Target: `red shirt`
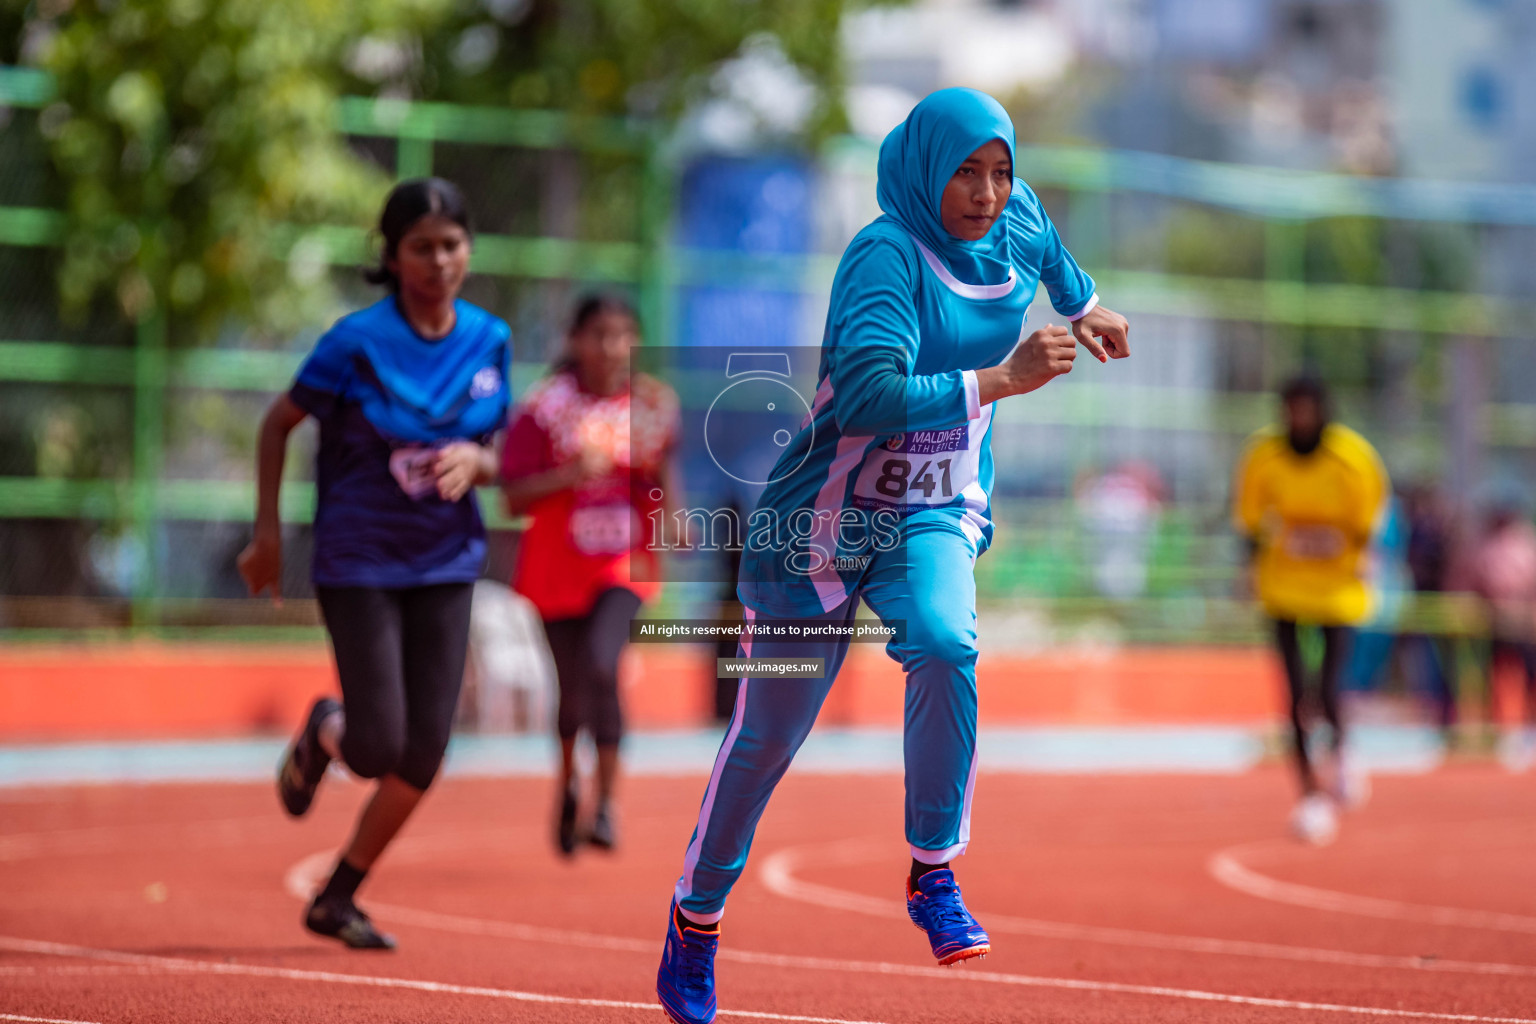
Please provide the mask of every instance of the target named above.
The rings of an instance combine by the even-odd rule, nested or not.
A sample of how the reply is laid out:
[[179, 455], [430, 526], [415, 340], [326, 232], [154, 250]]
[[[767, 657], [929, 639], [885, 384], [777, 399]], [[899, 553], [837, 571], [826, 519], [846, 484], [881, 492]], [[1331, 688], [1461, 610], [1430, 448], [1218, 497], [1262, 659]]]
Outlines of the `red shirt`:
[[513, 586], [533, 603], [545, 621], [585, 616], [605, 590], [621, 586], [647, 600], [661, 589], [652, 537], [662, 509], [662, 468], [677, 431], [678, 402], [670, 388], [653, 378], [637, 374], [627, 389], [609, 397], [582, 392], [574, 372], [561, 370], [537, 384], [514, 412], [502, 455], [502, 478], [507, 481], [550, 470], [577, 460], [584, 449], [595, 450], [611, 467], [609, 471], [580, 485], [541, 498], [528, 508], [532, 521], [520, 544]]

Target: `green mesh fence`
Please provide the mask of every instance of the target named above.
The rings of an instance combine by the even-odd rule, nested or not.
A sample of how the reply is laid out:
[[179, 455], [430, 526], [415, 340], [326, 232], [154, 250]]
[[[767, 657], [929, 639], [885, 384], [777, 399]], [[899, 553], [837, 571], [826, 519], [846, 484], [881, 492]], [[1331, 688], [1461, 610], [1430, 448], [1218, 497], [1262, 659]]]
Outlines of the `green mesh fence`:
[[[1442, 481], [1461, 499], [1489, 472], [1529, 476], [1536, 447], [1536, 409], [1523, 382], [1534, 305], [1517, 289], [1477, 291], [1479, 247], [1494, 239], [1525, 241], [1536, 231], [1536, 189], [1376, 180], [1261, 170], [1129, 153], [1021, 146], [1018, 169], [1038, 190], [1108, 304], [1132, 317], [1135, 357], [1120, 371], [1086, 371], [999, 411], [994, 437], [999, 469], [996, 545], [977, 566], [981, 598], [1071, 622], [1106, 623], [1129, 641], [1251, 642], [1258, 634], [1251, 610], [1232, 596], [1238, 552], [1225, 524], [1226, 476], [1245, 436], [1272, 416], [1275, 383], [1304, 363], [1323, 366], [1340, 385], [1342, 415], [1378, 443], [1397, 479]], [[15, 636], [130, 627], [168, 632], [312, 627], [314, 610], [301, 599], [280, 609], [244, 597], [232, 560], [249, 533], [255, 424], [266, 402], [287, 384], [313, 334], [276, 351], [229, 345], [165, 352], [152, 322], [133, 325], [102, 311], [82, 326], [60, 323], [53, 291], [56, 188], [37, 126], [50, 86], [36, 73], [0, 67], [0, 628]], [[344, 103], [337, 128], [362, 155], [401, 176], [438, 172], [464, 187], [480, 224], [468, 297], [510, 320], [518, 343], [517, 390], [542, 371], [571, 298], [586, 283], [633, 288], [650, 342], [671, 343], [679, 286], [751, 284], [799, 292], [822, 304], [845, 237], [829, 232], [820, 251], [804, 258], [692, 251], [669, 240], [669, 211], [678, 203], [676, 170], [647, 126], [572, 120], [559, 115], [353, 99]], [[1103, 471], [1132, 463], [1154, 468], [1161, 499], [1132, 529], [1106, 522], [1089, 497]], [[302, 432], [290, 453], [288, 593], [304, 596], [312, 436]], [[344, 301], [363, 303], [370, 295], [355, 271], [369, 254], [363, 229], [341, 225], [304, 236], [322, 245]], [[1408, 622], [1431, 632], [1470, 636], [1480, 629], [1476, 608], [1452, 597], [1407, 605]], [[873, 147], [838, 139], [820, 155], [820, 174], [873, 194]], [[583, 168], [569, 223], [552, 227], [540, 197], [550, 160], [574, 160]], [[1408, 252], [1362, 284], [1349, 253]], [[1106, 583], [1105, 551], [1119, 547], [1136, 585]], [[492, 572], [505, 572], [511, 542], [495, 512]], [[1478, 378], [1463, 387], [1457, 369], [1471, 363]]]

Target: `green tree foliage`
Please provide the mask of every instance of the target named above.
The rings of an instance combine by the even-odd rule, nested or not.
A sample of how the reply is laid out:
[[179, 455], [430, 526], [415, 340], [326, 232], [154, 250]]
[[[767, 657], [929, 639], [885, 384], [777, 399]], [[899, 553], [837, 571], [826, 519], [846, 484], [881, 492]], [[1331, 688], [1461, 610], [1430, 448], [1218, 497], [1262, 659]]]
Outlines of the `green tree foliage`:
[[19, 0], [0, 0], [0, 64], [19, 64], [26, 20], [26, 5]]
[[803, 76], [815, 96], [805, 132], [816, 137], [842, 126], [838, 24], [850, 0], [374, 0], [70, 0], [2, 0], [7, 31], [24, 16], [26, 49], [57, 80], [58, 100], [41, 119], [61, 185], [67, 220], [58, 282], [63, 307], [78, 318], [95, 304], [110, 302], [130, 321], [162, 313], [177, 345], [206, 340], [234, 322], [281, 334], [325, 316], [329, 297], [323, 246], [302, 236], [303, 225], [369, 222], [387, 184], [384, 173], [356, 157], [335, 133], [337, 97], [347, 92], [591, 113], [672, 117], [709, 90], [718, 65], [746, 49], [770, 47]]
[[176, 343], [207, 339], [234, 319], [270, 331], [287, 331], [313, 318], [327, 299], [323, 254], [301, 240], [285, 261], [280, 226], [367, 222], [388, 183], [381, 173], [353, 156], [335, 132], [335, 102], [345, 78], [340, 56], [358, 36], [381, 30], [420, 29], [442, 15], [441, 0], [379, 0], [365, 5], [339, 0], [77, 0], [54, 3], [52, 20], [39, 13], [30, 30], [47, 33], [40, 61], [56, 78], [58, 99], [41, 118], [54, 163], [63, 181], [66, 221], [59, 285], [65, 310], [80, 314], [101, 296], [110, 296], [129, 320], [162, 314]]
[[[439, 28], [420, 40], [419, 57], [407, 67], [382, 68], [408, 80], [420, 95], [449, 101], [565, 110], [579, 113], [675, 117], [692, 101], [710, 93], [713, 74], [722, 62], [760, 45], [776, 49], [814, 91], [813, 109], [804, 128], [813, 139], [845, 127], [841, 101], [843, 74], [839, 28], [843, 16], [859, 0], [458, 0]], [[395, 44], [415, 42], [396, 37]], [[363, 76], [377, 82], [383, 75]]]

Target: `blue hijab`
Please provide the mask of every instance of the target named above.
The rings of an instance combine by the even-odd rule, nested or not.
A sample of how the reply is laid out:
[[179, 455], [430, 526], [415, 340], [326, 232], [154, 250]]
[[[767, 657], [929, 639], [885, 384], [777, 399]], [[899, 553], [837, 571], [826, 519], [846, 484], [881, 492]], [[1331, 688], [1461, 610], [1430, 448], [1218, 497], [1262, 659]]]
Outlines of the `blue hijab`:
[[881, 146], [878, 164], [877, 199], [881, 210], [943, 259], [958, 279], [969, 284], [997, 284], [1007, 279], [1011, 264], [1007, 232], [1001, 216], [986, 236], [974, 243], [958, 239], [944, 228], [939, 215], [942, 192], [962, 162], [981, 146], [994, 139], [1003, 140], [1013, 161], [1016, 133], [1007, 112], [993, 97], [967, 88], [949, 88], [932, 93], [915, 106], [904, 121], [889, 133]]

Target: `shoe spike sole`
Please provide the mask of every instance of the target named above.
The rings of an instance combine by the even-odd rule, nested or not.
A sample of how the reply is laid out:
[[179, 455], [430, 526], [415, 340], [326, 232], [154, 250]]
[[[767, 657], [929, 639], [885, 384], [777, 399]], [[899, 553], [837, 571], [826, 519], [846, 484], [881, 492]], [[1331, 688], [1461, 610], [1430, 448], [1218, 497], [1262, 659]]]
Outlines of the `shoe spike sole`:
[[973, 959], [985, 958], [990, 951], [990, 945], [981, 947], [975, 947], [959, 952], [939, 961], [939, 966], [950, 967], [964, 963], [968, 960]]

